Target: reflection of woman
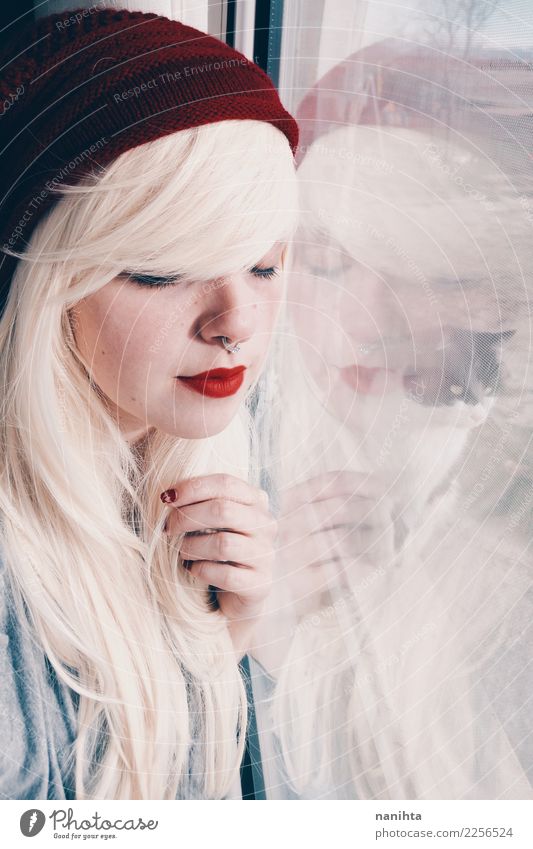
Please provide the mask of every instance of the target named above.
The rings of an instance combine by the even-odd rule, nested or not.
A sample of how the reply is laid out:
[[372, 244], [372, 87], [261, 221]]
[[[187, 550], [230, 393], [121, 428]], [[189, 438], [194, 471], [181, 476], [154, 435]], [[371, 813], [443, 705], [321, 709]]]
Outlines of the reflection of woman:
[[[475, 439], [487, 442], [488, 415], [520, 379], [501, 369], [502, 345], [510, 345], [515, 328], [521, 329], [520, 260], [529, 243], [523, 220], [501, 178], [461, 147], [443, 150], [443, 162], [461, 163], [469, 182], [487, 192], [485, 207], [436, 162], [431, 137], [413, 130], [354, 126], [336, 129], [310, 146], [299, 168], [302, 222], [291, 269], [290, 326], [299, 343], [287, 358], [286, 376], [282, 381], [280, 436], [283, 491], [274, 615], [290, 648], [285, 657], [281, 638], [274, 645], [266, 623], [254, 653], [272, 673], [274, 691], [271, 706], [285, 780], [300, 797], [368, 798], [532, 798], [527, 772], [532, 763], [525, 743], [530, 725], [518, 670], [527, 668], [528, 644], [520, 628], [532, 618], [525, 592], [531, 577], [517, 554], [520, 543], [495, 520], [479, 522], [478, 489], [460, 489], [466, 473], [498, 472], [489, 485], [505, 488], [504, 451], [475, 460]], [[307, 410], [291, 376], [299, 358], [309, 387]], [[296, 608], [297, 618], [284, 622], [283, 611]], [[516, 419], [504, 419], [504, 434]]]
[[[112, 10], [86, 15], [81, 22], [60, 26], [67, 12], [15, 33], [4, 61], [4, 86], [25, 85], [27, 93], [2, 118], [3, 178], [1, 220], [4, 269], [15, 260], [13, 277], [4, 279], [5, 305], [0, 330], [2, 381], [2, 594], [0, 795], [9, 798], [127, 798], [224, 797], [237, 775], [243, 748], [246, 698], [238, 667], [268, 589], [275, 527], [265, 493], [257, 486], [256, 441], [246, 400], [261, 401], [262, 373], [282, 294], [279, 269], [296, 210], [293, 156], [298, 130], [265, 73], [216, 39], [163, 17]], [[222, 368], [224, 376], [204, 374]]]

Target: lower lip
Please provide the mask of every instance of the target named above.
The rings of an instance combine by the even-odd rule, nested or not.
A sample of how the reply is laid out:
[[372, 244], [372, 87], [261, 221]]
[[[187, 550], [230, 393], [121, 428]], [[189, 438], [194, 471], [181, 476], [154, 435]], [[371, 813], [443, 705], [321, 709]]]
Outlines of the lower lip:
[[221, 398], [233, 395], [240, 389], [244, 379], [244, 370], [232, 377], [226, 378], [202, 378], [198, 379], [190, 378], [177, 378], [189, 388], [194, 391], [205, 396], [216, 398]]
[[366, 395], [377, 394], [381, 395], [395, 391], [403, 387], [403, 380], [398, 372], [382, 368], [371, 368], [354, 365], [340, 369], [340, 375], [342, 380], [358, 393]]

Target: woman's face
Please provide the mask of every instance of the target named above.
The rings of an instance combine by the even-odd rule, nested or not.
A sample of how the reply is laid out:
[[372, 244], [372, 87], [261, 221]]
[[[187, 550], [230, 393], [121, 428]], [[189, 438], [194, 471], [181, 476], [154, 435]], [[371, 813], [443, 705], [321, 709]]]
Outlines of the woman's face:
[[[77, 346], [95, 382], [107, 397], [110, 409], [126, 439], [136, 442], [151, 426], [171, 435], [195, 439], [217, 434], [225, 428], [234, 416], [248, 390], [258, 379], [267, 354], [281, 301], [283, 288], [280, 272], [285, 244], [278, 241], [254, 266], [254, 271], [239, 272], [209, 283], [176, 282], [163, 286], [150, 283], [142, 286], [124, 277], [118, 277], [71, 308], [71, 320]], [[244, 365], [242, 384], [200, 381], [195, 390], [186, 378], [214, 369], [233, 369]], [[232, 346], [240, 344], [238, 353], [227, 352], [222, 343], [221, 336], [227, 336]], [[259, 270], [274, 268], [280, 271], [272, 278], [258, 276]]]
[[[415, 333], [420, 322], [420, 295], [416, 291], [396, 293], [378, 275], [349, 256], [343, 248], [332, 240], [331, 244], [295, 244], [291, 269], [290, 308], [291, 316], [302, 345], [306, 362], [319, 386], [327, 391], [331, 406], [341, 418], [352, 418], [357, 424], [360, 404], [371, 396], [379, 397], [393, 393], [404, 394], [403, 375], [409, 364]], [[393, 342], [396, 349], [403, 340], [402, 357], [391, 355], [390, 347]], [[353, 403], [357, 394], [358, 404]]]
[[303, 348], [306, 362], [319, 386], [328, 392], [330, 406], [340, 418], [359, 424], [361, 404], [376, 400], [381, 409], [386, 396], [393, 396], [400, 401], [405, 397], [418, 401], [427, 396], [428, 403], [436, 388], [447, 379], [444, 370], [444, 351], [449, 342], [443, 320], [444, 310], [431, 307], [423, 290], [417, 282], [401, 275], [401, 265], [397, 278], [389, 279], [360, 264], [332, 239], [330, 245], [296, 245], [293, 253], [294, 261], [291, 267], [290, 312]]

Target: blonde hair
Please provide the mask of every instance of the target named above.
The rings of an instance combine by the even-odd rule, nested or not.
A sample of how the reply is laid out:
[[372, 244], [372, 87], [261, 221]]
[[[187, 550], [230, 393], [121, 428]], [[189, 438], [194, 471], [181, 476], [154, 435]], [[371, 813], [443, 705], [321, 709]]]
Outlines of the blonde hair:
[[167, 510], [158, 497], [165, 488], [193, 475], [223, 472], [243, 477], [258, 485], [260, 444], [252, 413], [266, 380], [264, 375], [228, 427], [216, 436], [188, 441], [151, 428], [140, 446], [127, 444], [75, 347], [69, 309], [76, 301], [105, 285], [125, 268], [141, 268], [148, 273], [186, 272], [190, 278], [207, 280], [249, 266], [295, 229], [296, 185], [291, 149], [280, 131], [263, 121], [227, 120], [168, 135], [125, 152], [104, 169], [74, 186], [62, 186], [57, 204], [38, 225], [24, 254], [20, 254], [0, 328], [2, 402], [0, 499], [3, 553], [20, 615], [26, 614], [59, 679], [79, 695], [78, 732], [68, 763], [75, 768], [75, 798], [172, 799], [177, 796], [223, 798], [236, 775], [242, 757], [247, 709], [245, 691], [224, 618], [181, 565], [179, 551], [183, 535], [170, 538], [161, 532]]

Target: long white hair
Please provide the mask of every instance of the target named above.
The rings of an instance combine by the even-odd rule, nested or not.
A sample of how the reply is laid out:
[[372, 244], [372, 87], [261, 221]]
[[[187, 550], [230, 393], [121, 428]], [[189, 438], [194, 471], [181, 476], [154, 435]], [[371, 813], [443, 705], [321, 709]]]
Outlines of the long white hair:
[[26, 615], [58, 678], [79, 695], [78, 733], [70, 755], [77, 799], [173, 799], [177, 796], [222, 798], [235, 778], [242, 757], [247, 709], [245, 692], [224, 618], [181, 565], [179, 552], [183, 534], [171, 539], [161, 531], [167, 511], [158, 496], [165, 488], [193, 475], [226, 472], [259, 484], [260, 436], [255, 432], [252, 413], [268, 380], [264, 374], [227, 428], [216, 436], [188, 441], [151, 428], [142, 443], [130, 446], [121, 434], [75, 346], [69, 309], [76, 301], [105, 285], [126, 268], [142, 267], [147, 273], [162, 274], [185, 269], [190, 278], [208, 280], [249, 266], [294, 229], [297, 209], [294, 166], [290, 147], [281, 132], [264, 121], [228, 120], [168, 135], [125, 152], [104, 169], [74, 186], [62, 186], [57, 204], [39, 224], [16, 267], [0, 329], [2, 411], [0, 504], [2, 519], [2, 551], [20, 617]]

